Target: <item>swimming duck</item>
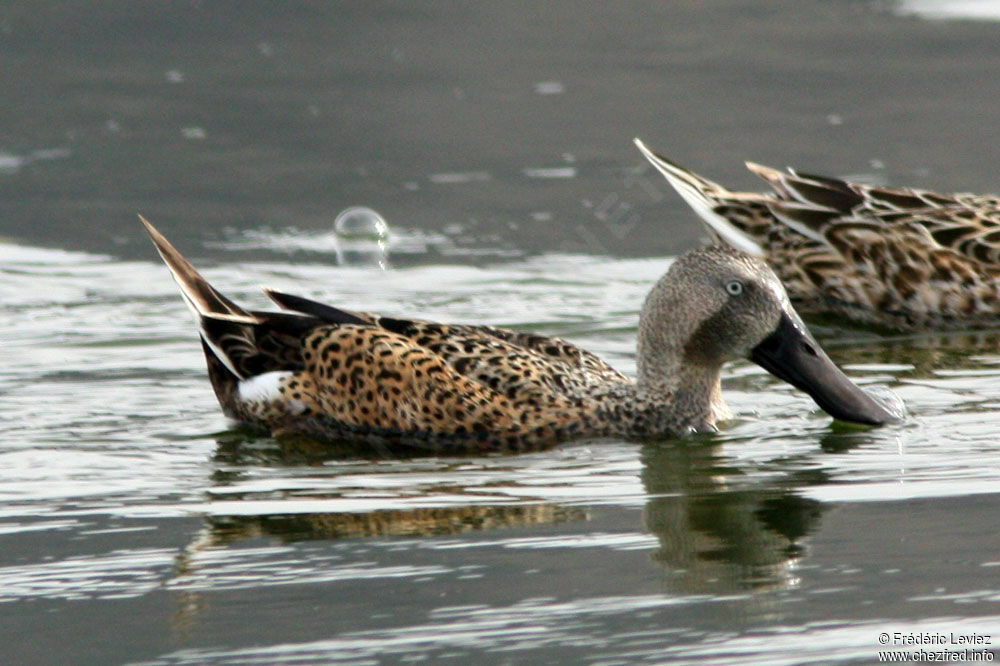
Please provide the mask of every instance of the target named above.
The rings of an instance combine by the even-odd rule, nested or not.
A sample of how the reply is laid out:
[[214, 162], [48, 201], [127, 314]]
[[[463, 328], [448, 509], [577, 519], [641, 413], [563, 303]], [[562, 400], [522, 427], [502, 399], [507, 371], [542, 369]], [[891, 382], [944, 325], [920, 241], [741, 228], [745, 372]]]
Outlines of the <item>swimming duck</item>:
[[231, 418], [268, 429], [272, 434], [440, 450], [507, 451], [535, 449], [573, 438], [612, 436], [632, 438], [660, 437], [707, 429], [732, 416], [721, 395], [720, 369], [727, 360], [748, 357], [778, 377], [809, 393], [824, 411], [841, 420], [876, 425], [896, 420], [895, 416], [850, 381], [821, 350], [791, 306], [778, 279], [763, 261], [723, 245], [700, 248], [678, 258], [648, 296], [639, 319], [637, 379], [633, 381], [590, 353], [560, 339], [482, 325], [452, 325], [345, 310], [270, 289], [264, 291], [284, 312], [246, 311], [212, 287], [152, 224], [140, 218], [197, 318], [211, 382], [224, 413]]
[[784, 172], [749, 162], [746, 167], [766, 181], [773, 191], [766, 194], [732, 191], [681, 167], [651, 150], [636, 138], [637, 147], [722, 241], [754, 254], [765, 256], [784, 284], [792, 301], [804, 313], [835, 313], [859, 323], [899, 330], [950, 329], [1000, 325], [1000, 197], [968, 194], [941, 194], [925, 190], [870, 186], [791, 170]]

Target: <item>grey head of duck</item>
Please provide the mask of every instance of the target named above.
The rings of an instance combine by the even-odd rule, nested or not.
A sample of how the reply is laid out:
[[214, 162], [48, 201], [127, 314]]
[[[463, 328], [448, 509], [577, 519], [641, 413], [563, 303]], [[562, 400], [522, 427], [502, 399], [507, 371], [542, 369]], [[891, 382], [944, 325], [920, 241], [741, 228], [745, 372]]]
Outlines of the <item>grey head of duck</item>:
[[852, 382], [825, 354], [792, 306], [779, 279], [762, 259], [728, 246], [711, 245], [681, 255], [649, 293], [640, 316], [638, 339], [638, 367], [637, 388], [641, 399], [651, 402], [669, 400], [673, 417], [699, 430], [731, 415], [722, 398], [720, 379], [722, 364], [740, 358], [749, 359], [777, 377], [808, 393], [823, 410], [838, 420], [871, 425], [899, 422], [900, 418]]

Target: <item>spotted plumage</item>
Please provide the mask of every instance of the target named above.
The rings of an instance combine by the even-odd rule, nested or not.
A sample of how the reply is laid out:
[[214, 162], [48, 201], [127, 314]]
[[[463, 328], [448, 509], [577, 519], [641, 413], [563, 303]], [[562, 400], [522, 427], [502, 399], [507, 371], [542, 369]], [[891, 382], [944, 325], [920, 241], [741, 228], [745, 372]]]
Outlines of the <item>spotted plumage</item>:
[[793, 302], [804, 312], [835, 313], [860, 323], [902, 330], [968, 328], [1000, 325], [1000, 197], [967, 194], [940, 194], [924, 190], [870, 186], [790, 170], [783, 172], [752, 163], [746, 165], [772, 187], [770, 194], [735, 192], [684, 169], [636, 142], [642, 152], [707, 224], [715, 235], [739, 248], [764, 255], [784, 283]]
[[[787, 380], [810, 392], [822, 407], [839, 418], [879, 424], [892, 419], [839, 372], [806, 334], [773, 273], [760, 260], [724, 247], [704, 248], [679, 258], [649, 296], [640, 319], [638, 380], [632, 381], [594, 355], [560, 339], [487, 326], [451, 325], [344, 310], [294, 295], [264, 290], [284, 312], [247, 311], [215, 290], [148, 221], [142, 221], [198, 320], [211, 381], [226, 416], [266, 428], [275, 434], [440, 450], [520, 450], [543, 447], [568, 438], [610, 436], [639, 437], [663, 436], [712, 427], [730, 414], [721, 396], [720, 368], [728, 359], [749, 355], [780, 377], [782, 361], [778, 330], [807, 346], [812, 367]], [[824, 399], [830, 386], [840, 393]], [[739, 297], [727, 292], [739, 283]]]

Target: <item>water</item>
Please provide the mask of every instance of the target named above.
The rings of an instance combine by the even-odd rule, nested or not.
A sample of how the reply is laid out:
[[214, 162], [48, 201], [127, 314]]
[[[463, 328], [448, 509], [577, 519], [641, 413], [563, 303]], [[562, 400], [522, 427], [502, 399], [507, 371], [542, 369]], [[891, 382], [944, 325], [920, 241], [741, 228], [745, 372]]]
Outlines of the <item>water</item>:
[[[191, 318], [161, 264], [4, 246], [3, 339], [16, 349], [2, 375], [6, 439], [0, 459], [0, 537], [5, 545], [0, 575], [0, 609], [12, 613], [9, 629], [34, 631], [54, 621], [95, 637], [48, 651], [53, 661], [83, 654], [96, 663], [115, 657], [164, 663], [326, 662], [386, 656], [588, 659], [694, 659], [729, 652], [761, 660], [795, 662], [804, 654], [870, 657], [884, 625], [977, 631], [1000, 623], [996, 518], [998, 505], [995, 424], [1000, 417], [1000, 335], [990, 334], [884, 341], [846, 331], [820, 330], [830, 351], [862, 384], [887, 383], [906, 400], [914, 416], [902, 426], [872, 430], [838, 429], [805, 397], [746, 363], [728, 369], [724, 389], [740, 419], [718, 435], [666, 443], [583, 442], [527, 456], [347, 459], [288, 446], [231, 427], [220, 414], [204, 373]], [[528, 260], [470, 266], [423, 266], [391, 270], [301, 262], [219, 264], [206, 270], [207, 277], [242, 302], [264, 305], [257, 283], [335, 297], [339, 303], [387, 312], [419, 311], [441, 320], [499, 323], [563, 335], [632, 372], [636, 314], [646, 290], [669, 261], [544, 254]], [[111, 644], [99, 628], [111, 622], [129, 627]]]
[[[681, 202], [642, 168], [629, 140], [635, 134], [701, 172], [737, 186], [753, 186], [742, 159], [946, 189], [996, 190], [992, 132], [997, 123], [996, 23], [953, 19], [959, 3], [874, 4], [845, 1], [766, 9], [756, 3], [619, 3], [605, 15], [574, 3], [487, 9], [434, 2], [413, 7], [325, 4], [278, 11], [265, 4], [171, 6], [9, 4], [0, 10], [5, 89], [0, 160], [0, 345], [0, 639], [8, 663], [703, 663], [870, 663], [911, 635], [981, 636], [1000, 642], [1000, 332], [888, 337], [814, 321], [818, 339], [861, 385], [891, 387], [910, 408], [907, 423], [878, 430], [835, 426], [808, 398], [747, 362], [727, 366], [723, 389], [738, 418], [717, 434], [667, 442], [586, 441], [526, 455], [405, 458], [282, 444], [226, 422], [215, 403], [190, 315], [134, 216], [145, 213], [227, 294], [250, 306], [265, 307], [260, 284], [354, 308], [458, 322], [498, 324], [563, 336], [633, 373], [636, 316], [647, 289], [701, 232]], [[370, 206], [390, 227], [367, 239], [335, 235], [334, 218], [350, 206]]]

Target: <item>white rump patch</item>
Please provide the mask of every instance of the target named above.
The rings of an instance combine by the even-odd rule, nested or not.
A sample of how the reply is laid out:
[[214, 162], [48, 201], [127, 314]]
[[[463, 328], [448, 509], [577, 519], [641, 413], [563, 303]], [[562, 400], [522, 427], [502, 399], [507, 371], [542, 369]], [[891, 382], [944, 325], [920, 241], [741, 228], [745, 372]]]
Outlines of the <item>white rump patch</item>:
[[274, 401], [282, 398], [279, 388], [282, 381], [293, 374], [291, 371], [272, 371], [248, 378], [239, 382], [238, 387], [238, 395], [241, 400], [247, 402]]

